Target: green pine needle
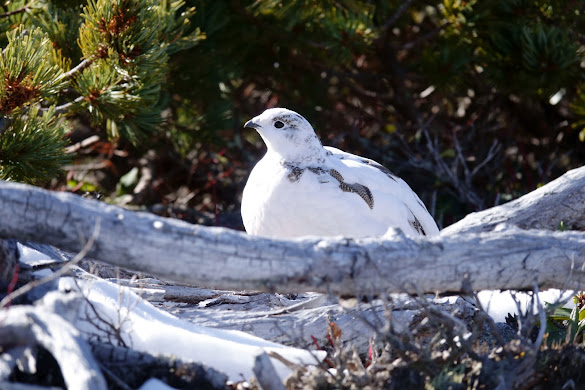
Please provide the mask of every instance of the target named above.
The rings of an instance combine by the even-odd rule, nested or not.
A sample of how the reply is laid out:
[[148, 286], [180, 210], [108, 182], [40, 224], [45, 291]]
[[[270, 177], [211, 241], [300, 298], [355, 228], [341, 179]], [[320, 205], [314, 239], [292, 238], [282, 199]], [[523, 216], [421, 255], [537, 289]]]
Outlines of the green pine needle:
[[63, 165], [70, 161], [65, 151], [67, 143], [64, 135], [70, 131], [68, 124], [65, 120], [59, 118], [54, 115], [54, 107], [40, 115], [38, 107], [32, 107], [27, 116], [17, 115], [12, 117], [4, 118], [0, 126], [6, 126], [0, 132], [0, 179], [10, 181], [17, 181], [35, 184], [45, 182], [59, 174]]
[[78, 38], [79, 29], [82, 20], [79, 11], [79, 6], [71, 5], [71, 7], [63, 7], [58, 6], [53, 3], [49, 3], [37, 11], [28, 15], [28, 20], [35, 26], [39, 27], [47, 34], [56, 50], [67, 60], [66, 66], [61, 66], [65, 69], [69, 69], [72, 61], [76, 61], [82, 57], [81, 51], [76, 42]]
[[57, 63], [58, 58], [47, 35], [37, 28], [27, 32], [22, 25], [7, 34], [9, 43], [0, 55], [0, 114], [9, 115], [22, 107], [31, 105], [43, 98], [52, 98], [67, 85], [67, 80], [62, 77], [63, 71]]
[[[85, 97], [87, 106], [95, 123], [105, 122], [110, 139], [123, 136], [135, 144], [154, 131], [162, 120], [160, 114], [162, 109], [159, 105], [162, 90], [168, 76], [168, 50], [173, 44], [166, 41], [165, 31], [172, 33], [181, 46], [187, 45], [197, 40], [196, 32], [185, 37], [188, 40], [181, 40], [181, 29], [172, 20], [182, 2], [163, 3], [146, 0], [118, 0], [113, 2], [104, 0], [90, 0], [83, 13], [84, 22], [80, 30], [79, 44], [85, 57], [97, 60], [74, 81], [75, 88]], [[189, 20], [180, 16], [175, 20], [183, 25]], [[170, 24], [162, 23], [168, 20]]]

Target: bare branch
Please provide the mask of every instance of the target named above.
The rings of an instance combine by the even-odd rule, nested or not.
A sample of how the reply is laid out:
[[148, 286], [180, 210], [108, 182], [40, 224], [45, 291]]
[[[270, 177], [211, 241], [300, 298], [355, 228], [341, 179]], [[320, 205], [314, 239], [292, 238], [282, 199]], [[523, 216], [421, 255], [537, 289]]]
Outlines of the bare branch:
[[383, 30], [387, 30], [391, 28], [407, 9], [411, 4], [414, 0], [406, 0], [396, 11], [384, 24], [382, 28]]
[[[62, 114], [66, 114], [73, 106], [82, 102], [85, 100], [85, 96], [79, 96], [74, 100], [72, 101], [59, 106], [54, 107], [54, 113], [57, 115]], [[50, 107], [43, 107], [39, 109], [39, 113], [43, 113], [49, 111]]]
[[440, 32], [444, 30], [447, 25], [448, 24], [444, 24], [444, 25], [437, 27], [423, 35], [412, 41], [404, 44], [405, 45], [402, 45], [401, 49], [405, 50], [409, 50], [417, 46], [422, 43], [431, 39], [438, 35]]
[[97, 135], [93, 135], [77, 143], [66, 148], [66, 153], [71, 154], [69, 153], [74, 153], [95, 143], [99, 141], [100, 139], [101, 138]]
[[533, 298], [534, 296], [535, 301], [539, 314], [539, 330], [538, 335], [534, 343], [534, 346], [536, 351], [540, 350], [540, 348], [544, 339], [544, 335], [546, 331], [547, 326], [546, 325], [546, 312], [545, 308], [542, 304], [538, 295], [539, 289], [537, 283], [534, 283]]
[[79, 96], [74, 100], [72, 101], [59, 106], [55, 107], [55, 114], [64, 114], [68, 112], [73, 106], [82, 102], [85, 100], [85, 96]]
[[5, 18], [7, 18], [13, 15], [25, 12], [27, 11], [34, 5], [35, 1], [34, 0], [29, 2], [22, 7], [12, 11], [7, 12], [3, 14], [0, 14], [0, 19]]
[[75, 76], [76, 74], [81, 72], [87, 68], [94, 62], [94, 58], [87, 58], [89, 59], [85, 59], [73, 68], [67, 72], [62, 75], [63, 78], [65, 78], [69, 79]]
[[35, 288], [58, 278], [64, 275], [75, 265], [76, 265], [85, 257], [99, 235], [100, 227], [100, 219], [98, 218], [92, 234], [89, 239], [83, 246], [81, 250], [71, 261], [67, 263], [59, 270], [43, 278], [30, 282], [9, 294], [0, 301], [0, 311], [8, 305], [15, 299], [26, 294]]
[[[453, 136], [453, 140], [457, 153], [457, 158], [454, 162], [454, 168], [450, 168], [447, 163], [441, 155], [439, 142], [436, 133], [434, 138], [430, 137], [428, 126], [433, 117], [432, 117], [420, 128], [426, 140], [427, 149], [433, 158], [435, 165], [426, 167], [426, 169], [432, 171], [437, 177], [446, 178], [456, 192], [456, 196], [462, 201], [468, 202], [479, 209], [483, 209], [483, 202], [479, 196], [471, 189], [471, 176], [462, 153], [459, 143], [455, 134]], [[459, 165], [463, 167], [464, 175], [464, 183], [460, 180], [456, 173]]]
[[475, 176], [479, 171], [497, 155], [501, 149], [501, 144], [496, 140], [494, 140], [486, 156], [483, 161], [476, 166], [472, 171], [471, 173], [471, 177]]
[[[90, 59], [85, 59], [76, 66], [67, 72], [61, 75], [60, 78], [70, 79], [80, 72], [87, 68], [94, 62], [94, 58], [88, 58]], [[54, 112], [56, 115], [65, 114], [74, 106], [84, 101], [86, 97], [80, 96], [74, 100], [56, 107], [55, 106]], [[39, 113], [43, 113], [49, 110], [49, 107], [42, 107], [39, 111]]]
[[459, 165], [462, 167], [465, 179], [465, 183], [468, 188], [471, 186], [471, 177], [469, 169], [465, 159], [463, 155], [459, 141], [455, 130], [453, 130], [452, 135], [453, 139], [453, 143], [457, 154], [457, 158], [455, 162], [459, 161]]

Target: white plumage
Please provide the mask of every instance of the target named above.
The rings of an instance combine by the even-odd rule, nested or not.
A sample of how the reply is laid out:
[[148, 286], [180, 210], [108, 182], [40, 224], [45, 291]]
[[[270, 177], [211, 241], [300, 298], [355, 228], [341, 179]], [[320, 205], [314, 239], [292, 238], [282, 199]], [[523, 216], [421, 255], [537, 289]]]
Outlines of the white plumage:
[[241, 213], [246, 230], [249, 234], [276, 237], [294, 237], [311, 235], [356, 237], [381, 236], [391, 227], [398, 227], [408, 235], [437, 235], [439, 231], [435, 222], [420, 199], [406, 183], [375, 161], [348, 153], [332, 147], [323, 147], [310, 124], [300, 114], [284, 108], [272, 108], [247, 122], [244, 126], [256, 129], [267, 145], [267, 153], [253, 169], [243, 192]]

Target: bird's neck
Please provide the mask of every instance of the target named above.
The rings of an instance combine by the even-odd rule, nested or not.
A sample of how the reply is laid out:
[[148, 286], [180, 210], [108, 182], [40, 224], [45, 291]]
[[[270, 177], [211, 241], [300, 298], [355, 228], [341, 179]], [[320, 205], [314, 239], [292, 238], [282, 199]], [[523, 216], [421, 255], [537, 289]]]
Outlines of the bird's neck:
[[321, 165], [325, 162], [328, 155], [326, 149], [324, 149], [319, 139], [315, 136], [309, 140], [305, 139], [301, 142], [288, 142], [281, 144], [277, 144], [266, 142], [267, 146], [267, 156], [276, 159], [280, 162], [300, 167], [316, 166]]
[[326, 161], [327, 155], [326, 150], [321, 147], [321, 151], [317, 149], [313, 150], [306, 150], [298, 151], [298, 153], [292, 153], [289, 150], [287, 154], [278, 153], [269, 149], [266, 156], [277, 161], [281, 164], [289, 165], [301, 168], [311, 167], [323, 165]]

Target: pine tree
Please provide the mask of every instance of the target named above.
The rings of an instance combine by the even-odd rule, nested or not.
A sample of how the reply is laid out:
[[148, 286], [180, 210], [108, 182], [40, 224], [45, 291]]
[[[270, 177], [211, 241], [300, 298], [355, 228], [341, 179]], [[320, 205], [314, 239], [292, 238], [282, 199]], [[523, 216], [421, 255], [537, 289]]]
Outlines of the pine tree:
[[163, 90], [169, 75], [169, 55], [193, 46], [205, 36], [189, 25], [189, 20], [194, 14], [194, 8], [186, 8], [183, 1], [125, 0], [92, 0], [86, 2], [64, 1], [9, 2], [2, 10], [0, 29], [2, 40], [6, 42], [0, 57], [0, 116], [0, 178], [35, 183], [42, 182], [58, 174], [61, 165], [70, 158], [65, 150], [69, 119], [88, 112], [93, 124], [105, 128], [110, 139], [124, 139], [135, 144], [146, 138], [155, 131], [162, 120], [161, 113], [165, 106]]

